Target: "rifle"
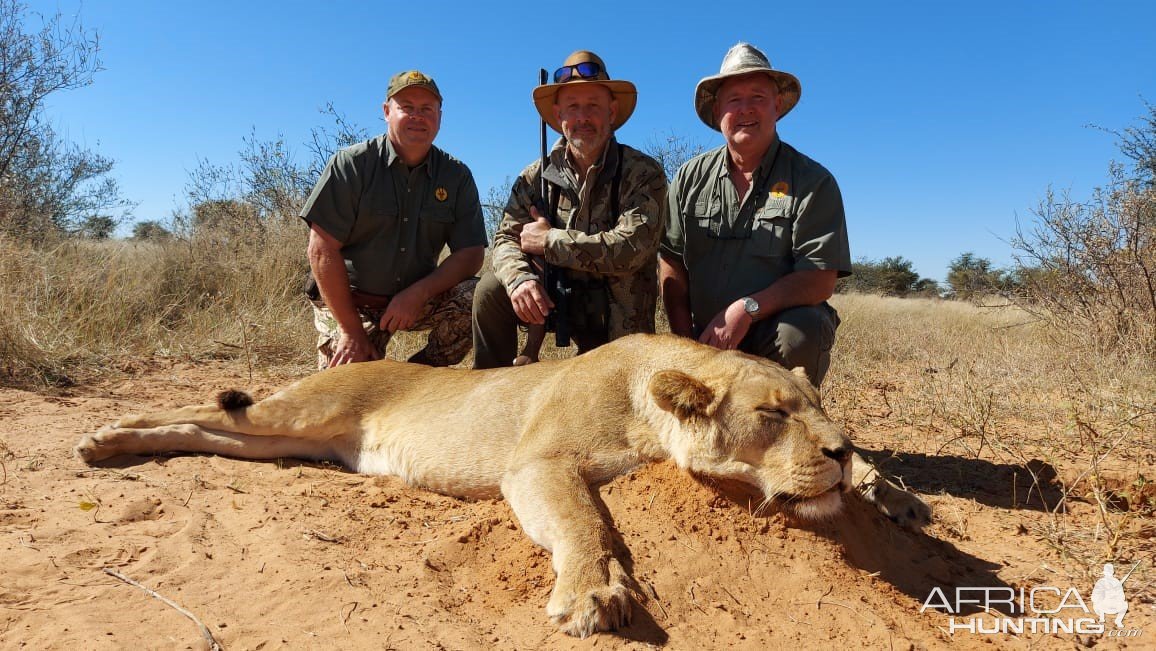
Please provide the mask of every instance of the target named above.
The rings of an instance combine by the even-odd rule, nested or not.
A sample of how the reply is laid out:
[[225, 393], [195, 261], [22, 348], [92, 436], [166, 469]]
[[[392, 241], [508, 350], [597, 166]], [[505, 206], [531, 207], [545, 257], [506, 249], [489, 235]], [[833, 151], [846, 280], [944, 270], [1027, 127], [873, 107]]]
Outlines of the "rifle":
[[[514, 361], [515, 367], [538, 361], [541, 346], [547, 331], [554, 330], [556, 338], [555, 343], [557, 347], [566, 347], [570, 346], [569, 302], [572, 291], [568, 278], [563, 270], [547, 264], [544, 257], [533, 257], [531, 264], [538, 273], [547, 292], [554, 304], [554, 309], [550, 312], [544, 325], [532, 324], [528, 326], [527, 340], [522, 352]], [[551, 225], [555, 225], [556, 219], [549, 197], [549, 184], [545, 176], [548, 159], [547, 124], [543, 118], [540, 122], [540, 197], [535, 206]], [[548, 72], [544, 69], [539, 70], [539, 85], [545, 85], [548, 81]]]

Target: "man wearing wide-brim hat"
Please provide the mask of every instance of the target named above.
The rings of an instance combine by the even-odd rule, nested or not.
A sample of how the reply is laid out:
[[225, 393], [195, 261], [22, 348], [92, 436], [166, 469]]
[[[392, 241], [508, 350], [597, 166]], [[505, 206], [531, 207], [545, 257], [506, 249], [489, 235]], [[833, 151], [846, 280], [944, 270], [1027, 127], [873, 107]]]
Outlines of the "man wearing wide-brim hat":
[[673, 332], [724, 349], [738, 349], [774, 360], [789, 368], [804, 367], [813, 385], [819, 386], [827, 370], [838, 317], [826, 301], [832, 296], [837, 278], [852, 272], [843, 204], [835, 179], [826, 169], [778, 138], [777, 123], [798, 104], [802, 88], [796, 76], [773, 69], [765, 54], [750, 44], [739, 43], [726, 53], [719, 74], [701, 79], [695, 91], [695, 111], [707, 126], [722, 133], [726, 144], [686, 162], [677, 173], [670, 189], [668, 222], [660, 253], [660, 273], [663, 301]]
[[[511, 365], [516, 355], [518, 324], [543, 324], [555, 305], [530, 261], [536, 255], [567, 275], [572, 289], [567, 317], [579, 353], [630, 333], [654, 331], [654, 313], [657, 300], [656, 254], [664, 223], [667, 184], [662, 168], [650, 157], [617, 141], [613, 133], [628, 120], [636, 105], [637, 91], [631, 82], [610, 78], [603, 60], [590, 51], [578, 51], [571, 54], [554, 73], [553, 82], [536, 87], [531, 95], [541, 118], [562, 136], [549, 153], [545, 171], [538, 160], [526, 167], [515, 181], [493, 244], [492, 271], [483, 275], [475, 292], [473, 319], [476, 369]], [[543, 197], [540, 180], [544, 174], [548, 189]], [[551, 222], [536, 205], [555, 215]]]

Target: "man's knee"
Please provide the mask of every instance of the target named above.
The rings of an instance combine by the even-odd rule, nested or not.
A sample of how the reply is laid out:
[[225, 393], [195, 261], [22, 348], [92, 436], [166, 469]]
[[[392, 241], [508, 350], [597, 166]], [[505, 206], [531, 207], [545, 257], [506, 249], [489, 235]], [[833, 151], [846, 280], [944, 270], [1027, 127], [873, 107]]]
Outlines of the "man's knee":
[[456, 285], [447, 292], [446, 302], [448, 303], [452, 310], [467, 314], [472, 314], [474, 301], [476, 294], [476, 289], [480, 279], [476, 277], [471, 277], [462, 281]]
[[755, 326], [740, 348], [746, 352], [769, 358], [788, 368], [803, 367], [812, 383], [817, 387], [821, 384], [829, 366], [830, 352], [833, 345], [838, 321], [834, 310], [825, 304], [814, 306], [802, 306], [790, 308]]
[[495, 310], [502, 312], [508, 309], [512, 313], [512, 305], [505, 287], [492, 272], [487, 272], [478, 281], [473, 291], [473, 313], [475, 317], [480, 313], [487, 314]]
[[475, 368], [491, 368], [510, 365], [516, 354], [517, 340], [517, 319], [511, 302], [505, 287], [492, 272], [486, 272], [478, 283], [474, 291], [472, 320], [475, 357]]

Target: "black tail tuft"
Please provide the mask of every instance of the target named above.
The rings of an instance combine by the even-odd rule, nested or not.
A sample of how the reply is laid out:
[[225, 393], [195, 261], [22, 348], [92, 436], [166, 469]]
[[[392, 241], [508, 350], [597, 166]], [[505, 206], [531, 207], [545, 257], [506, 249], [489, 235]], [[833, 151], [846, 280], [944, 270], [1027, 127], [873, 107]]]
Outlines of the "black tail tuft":
[[242, 409], [252, 405], [254, 401], [251, 396], [242, 391], [231, 389], [220, 392], [217, 397], [217, 404], [223, 410], [229, 411], [238, 409]]

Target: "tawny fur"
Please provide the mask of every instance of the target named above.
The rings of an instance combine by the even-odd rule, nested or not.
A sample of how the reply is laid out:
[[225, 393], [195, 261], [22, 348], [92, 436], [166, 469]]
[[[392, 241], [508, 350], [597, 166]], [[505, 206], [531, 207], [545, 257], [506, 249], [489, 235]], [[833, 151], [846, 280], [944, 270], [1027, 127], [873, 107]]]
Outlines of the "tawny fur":
[[89, 463], [122, 454], [149, 454], [177, 451], [213, 453], [253, 459], [294, 457], [341, 462], [356, 472], [397, 475], [412, 485], [462, 497], [506, 497], [527, 535], [552, 553], [556, 579], [546, 612], [565, 633], [580, 636], [620, 627], [630, 622], [629, 578], [611, 548], [610, 525], [599, 514], [598, 485], [643, 463], [667, 459], [690, 471], [748, 485], [806, 518], [832, 517], [841, 505], [842, 492], [857, 485], [884, 513], [908, 527], [926, 524], [931, 512], [919, 498], [892, 485], [851, 452], [850, 442], [820, 408], [818, 393], [801, 374], [789, 372], [768, 361], [733, 351], [724, 352], [673, 336], [636, 335], [618, 340], [573, 359], [484, 371], [441, 369], [390, 361], [353, 364], [317, 373], [249, 406], [243, 393], [222, 394], [218, 403], [126, 418], [81, 439], [75, 452]]

